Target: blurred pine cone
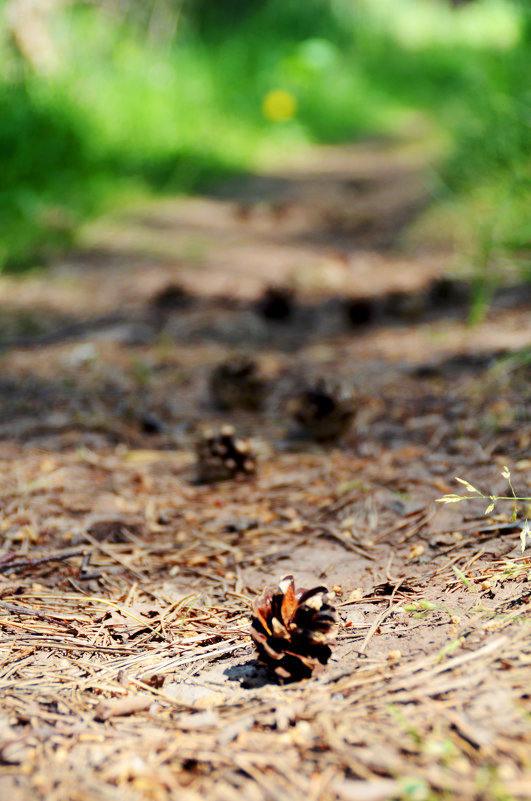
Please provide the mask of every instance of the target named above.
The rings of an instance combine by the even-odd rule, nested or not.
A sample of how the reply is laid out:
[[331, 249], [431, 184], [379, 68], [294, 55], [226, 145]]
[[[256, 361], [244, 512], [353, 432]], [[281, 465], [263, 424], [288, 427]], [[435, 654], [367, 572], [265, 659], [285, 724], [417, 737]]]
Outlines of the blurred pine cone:
[[277, 588], [266, 590], [260, 598], [254, 603], [251, 632], [251, 636], [258, 651], [259, 659], [273, 671], [280, 682], [294, 681], [310, 677], [313, 671], [326, 664], [331, 655], [331, 647], [335, 642], [337, 631], [337, 612], [330, 603], [331, 597], [326, 587], [321, 586], [308, 590], [301, 588], [296, 592], [293, 575], [289, 575], [280, 580]]
[[170, 283], [154, 295], [151, 301], [152, 306], [159, 312], [170, 312], [174, 310], [179, 310], [190, 305], [192, 298], [189, 292], [180, 284]]
[[351, 395], [340, 388], [329, 384], [324, 379], [319, 379], [314, 384], [309, 386], [291, 401], [289, 405], [293, 417], [306, 435], [319, 442], [331, 442], [336, 441], [346, 434], [350, 427], [354, 414], [353, 399]]
[[210, 483], [234, 478], [240, 475], [253, 475], [256, 469], [256, 462], [249, 442], [245, 439], [236, 436], [234, 427], [230, 425], [223, 425], [218, 434], [210, 430], [203, 433], [197, 444], [197, 479], [203, 483]]
[[290, 288], [286, 288], [279, 286], [268, 286], [256, 302], [256, 309], [259, 314], [268, 320], [282, 322], [289, 320], [293, 316], [295, 304], [294, 292]]
[[356, 328], [366, 326], [374, 322], [377, 315], [377, 307], [375, 301], [370, 298], [349, 298], [344, 303], [344, 308], [348, 322], [351, 326]]
[[243, 356], [218, 364], [212, 371], [209, 378], [209, 392], [212, 400], [217, 407], [223, 410], [238, 409], [258, 410], [264, 400], [265, 382], [258, 374], [256, 362]]
[[442, 276], [433, 280], [427, 287], [427, 301], [430, 308], [437, 310], [457, 310], [468, 304], [470, 300], [470, 287], [466, 282], [455, 279], [449, 276]]

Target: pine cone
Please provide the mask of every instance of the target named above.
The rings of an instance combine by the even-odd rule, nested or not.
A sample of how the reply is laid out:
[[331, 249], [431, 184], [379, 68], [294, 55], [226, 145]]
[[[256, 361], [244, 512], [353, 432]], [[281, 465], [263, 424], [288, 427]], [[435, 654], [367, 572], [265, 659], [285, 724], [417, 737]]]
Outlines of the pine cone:
[[234, 428], [230, 425], [223, 425], [218, 433], [209, 430], [203, 433], [197, 445], [197, 470], [198, 480], [203, 483], [210, 483], [234, 478], [240, 475], [253, 475], [256, 468], [256, 462], [249, 443], [246, 439], [236, 437]]
[[362, 298], [350, 298], [344, 302], [344, 307], [348, 322], [351, 326], [356, 328], [366, 326], [374, 322], [377, 312], [376, 303], [370, 298]]
[[281, 579], [277, 588], [266, 590], [254, 604], [254, 614], [252, 618], [251, 636], [257, 648], [260, 660], [272, 670], [280, 682], [293, 681], [310, 677], [313, 671], [326, 664], [331, 655], [331, 647], [334, 643], [337, 632], [337, 612], [329, 602], [331, 598], [326, 587], [321, 586], [308, 590], [302, 588], [296, 591], [293, 576], [289, 575]]
[[430, 308], [437, 310], [446, 310], [453, 311], [461, 308], [469, 303], [470, 297], [470, 287], [463, 281], [458, 280], [448, 276], [442, 276], [433, 280], [427, 287], [427, 301]]
[[182, 286], [178, 284], [170, 283], [154, 295], [151, 301], [152, 305], [157, 311], [164, 312], [170, 312], [174, 310], [179, 310], [191, 304], [192, 298], [188, 291]]
[[272, 321], [284, 322], [293, 316], [295, 303], [293, 291], [288, 288], [271, 286], [266, 288], [256, 303], [256, 309], [259, 314], [265, 318]]
[[259, 409], [263, 401], [265, 388], [265, 383], [258, 375], [256, 363], [252, 360], [244, 357], [240, 357], [222, 363], [216, 366], [212, 371], [209, 378], [209, 390], [212, 400], [217, 407], [223, 410], [238, 408], [252, 410]]
[[351, 395], [346, 393], [339, 388], [330, 385], [322, 379], [320, 379], [300, 393], [290, 404], [293, 417], [306, 435], [319, 442], [331, 442], [336, 441], [346, 434], [351, 424], [354, 415], [353, 400]]

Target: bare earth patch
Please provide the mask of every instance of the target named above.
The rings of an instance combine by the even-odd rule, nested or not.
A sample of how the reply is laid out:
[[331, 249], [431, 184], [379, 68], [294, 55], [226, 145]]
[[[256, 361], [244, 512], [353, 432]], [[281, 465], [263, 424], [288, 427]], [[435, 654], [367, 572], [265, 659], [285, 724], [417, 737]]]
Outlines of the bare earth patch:
[[[101, 222], [86, 234], [86, 247], [42, 274], [18, 280], [1, 278], [3, 346], [0, 382], [0, 532], [0, 796], [12, 801], [114, 799], [383, 801], [396, 798], [526, 799], [531, 788], [529, 553], [519, 547], [525, 504], [512, 521], [512, 505], [499, 504], [487, 518], [483, 500], [441, 507], [434, 500], [456, 490], [456, 474], [489, 493], [507, 494], [501, 468], [509, 466], [518, 495], [530, 496], [531, 444], [528, 289], [502, 291], [481, 326], [468, 328], [462, 285], [433, 284], [449, 267], [451, 253], [400, 250], [401, 234], [429, 196], [423, 175], [426, 154], [401, 143], [377, 142], [321, 151], [290, 169], [248, 179], [204, 198], [169, 200]], [[335, 591], [340, 624], [337, 646], [325, 670], [310, 680], [279, 686], [256, 657], [248, 632], [253, 598], [290, 572], [303, 587], [324, 584]], [[323, 376], [347, 384], [355, 400], [354, 423], [343, 441], [327, 447], [291, 436], [287, 402], [303, 382]], [[256, 476], [203, 485], [195, 483], [195, 438], [204, 425], [224, 422], [249, 438], [259, 461]], [[208, 397], [208, 377], [215, 364], [242, 351], [256, 360], [265, 384], [262, 411], [217, 411]], [[291, 289], [294, 307], [283, 322], [266, 318], [257, 299], [271, 283]]]

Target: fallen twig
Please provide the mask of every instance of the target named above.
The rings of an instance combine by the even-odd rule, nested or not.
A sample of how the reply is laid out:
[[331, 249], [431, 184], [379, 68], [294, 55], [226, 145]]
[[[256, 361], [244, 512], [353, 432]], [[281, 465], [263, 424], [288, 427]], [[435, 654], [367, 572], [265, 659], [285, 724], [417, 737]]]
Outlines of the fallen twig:
[[20, 572], [27, 569], [32, 569], [40, 565], [57, 561], [61, 561], [78, 556], [83, 556], [86, 551], [79, 549], [74, 550], [70, 550], [42, 557], [37, 557], [25, 559], [11, 560], [0, 565], [0, 573]]

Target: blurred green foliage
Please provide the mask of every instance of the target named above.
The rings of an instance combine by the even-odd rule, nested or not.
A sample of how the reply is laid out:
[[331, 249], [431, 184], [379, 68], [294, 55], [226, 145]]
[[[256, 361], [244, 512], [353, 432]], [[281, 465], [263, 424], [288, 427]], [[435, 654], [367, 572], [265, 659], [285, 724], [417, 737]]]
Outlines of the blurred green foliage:
[[[526, 207], [530, 185], [531, 97], [528, 66], [531, 47], [531, 9], [519, 0], [477, 0], [454, 10], [445, 0], [152, 0], [105, 1], [55, 6], [38, 21], [49, 46], [44, 60], [25, 40], [24, 23], [13, 24], [11, 12], [16, 0], [0, 0], [0, 11], [7, 21], [0, 40], [0, 267], [20, 268], [40, 264], [53, 250], [73, 243], [80, 222], [127, 198], [153, 192], [188, 192], [231, 172], [242, 171], [312, 142], [333, 142], [397, 129], [412, 110], [422, 110], [451, 141], [450, 155], [440, 174], [439, 194], [481, 218], [481, 254], [484, 261], [485, 229], [492, 249], [528, 249], [531, 238]], [[265, 98], [278, 88], [294, 98], [294, 112], [278, 123], [270, 116]]]

